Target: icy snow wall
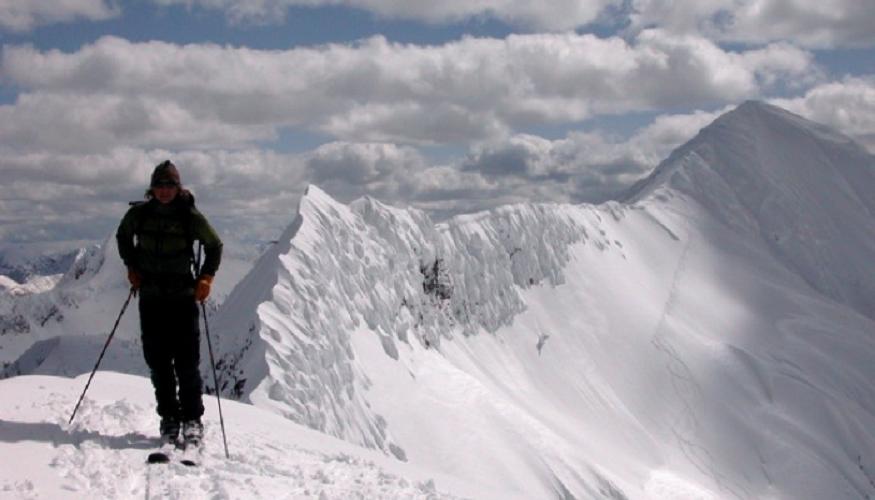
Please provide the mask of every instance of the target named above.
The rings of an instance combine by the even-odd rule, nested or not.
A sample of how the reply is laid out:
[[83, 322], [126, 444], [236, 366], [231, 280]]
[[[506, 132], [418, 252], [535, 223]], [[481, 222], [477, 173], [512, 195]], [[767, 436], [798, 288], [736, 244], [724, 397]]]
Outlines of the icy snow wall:
[[[234, 291], [214, 321], [223, 349], [224, 391], [274, 409], [289, 418], [325, 432], [369, 446], [385, 449], [402, 459], [405, 452], [392, 441], [383, 418], [371, 410], [361, 391], [368, 383], [356, 364], [351, 335], [376, 335], [387, 357], [398, 360], [400, 343], [413, 343], [438, 349], [442, 339], [498, 330], [526, 308], [519, 291], [538, 284], [561, 284], [569, 246], [586, 240], [604, 250], [613, 244], [598, 231], [599, 214], [593, 211], [580, 217], [567, 207], [555, 205], [524, 205], [501, 208], [493, 212], [460, 217], [437, 227], [421, 210], [392, 208], [368, 197], [345, 207], [311, 184], [301, 202], [296, 219], [276, 245], [262, 257], [251, 274]], [[618, 206], [611, 206], [607, 212], [624, 210]]]

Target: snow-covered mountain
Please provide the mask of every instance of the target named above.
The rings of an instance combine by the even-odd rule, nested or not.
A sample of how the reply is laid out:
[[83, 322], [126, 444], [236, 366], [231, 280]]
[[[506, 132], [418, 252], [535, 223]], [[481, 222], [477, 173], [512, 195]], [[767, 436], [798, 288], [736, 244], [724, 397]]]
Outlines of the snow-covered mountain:
[[13, 282], [20, 284], [24, 284], [36, 278], [43, 276], [51, 276], [65, 273], [76, 259], [80, 249], [60, 249], [49, 246], [44, 248], [37, 245], [9, 245], [0, 247], [0, 278], [4, 277]]
[[759, 239], [775, 258], [787, 266], [815, 289], [875, 319], [875, 266], [871, 263], [875, 250], [875, 196], [871, 193], [875, 182], [875, 161], [866, 149], [834, 131], [773, 106], [751, 101], [718, 119], [691, 141], [674, 152], [652, 175], [633, 190], [631, 202], [680, 193], [696, 201], [714, 218], [747, 236]]
[[4, 275], [0, 275], [0, 293], [6, 293], [18, 296], [36, 294], [46, 292], [54, 288], [63, 276], [63, 274], [56, 274], [54, 275], [37, 275], [27, 278], [24, 283], [20, 283]]
[[[119, 257], [113, 233], [100, 244], [79, 249], [63, 274], [32, 279], [27, 286], [7, 281], [8, 288], [0, 287], [0, 378], [21, 374], [47, 374], [76, 375], [92, 370], [95, 354], [99, 352], [129, 293], [126, 271]], [[135, 298], [126, 310], [113, 343], [114, 348], [108, 352], [104, 368], [139, 374], [147, 374], [139, 342], [139, 314]], [[250, 262], [232, 257], [225, 260], [221, 272], [217, 277], [209, 306], [213, 311], [251, 266]]]
[[[623, 201], [598, 205], [522, 204], [434, 223], [421, 211], [386, 206], [368, 197], [346, 206], [310, 185], [289, 228], [230, 294], [210, 321], [225, 394], [351, 443], [362, 445], [465, 486], [468, 495], [487, 498], [866, 498], [875, 495], [875, 360], [873, 200], [865, 194], [875, 189], [875, 158], [841, 135], [771, 106], [750, 101], [717, 120], [663, 163]], [[55, 346], [53, 365], [38, 365], [60, 371], [68, 348]], [[121, 268], [107, 274], [122, 280]]]
[[[46, 292], [26, 295], [0, 294], [0, 359], [3, 363], [3, 375], [8, 376], [23, 373], [43, 373], [74, 375], [90, 370], [88, 358], [94, 358], [93, 354], [81, 356], [72, 355], [72, 351], [84, 353], [98, 352], [127, 296], [126, 274], [120, 260], [111, 258], [115, 248], [114, 238], [108, 238], [104, 243], [79, 250], [72, 264], [53, 288]], [[122, 320], [118, 334], [118, 347], [109, 355], [107, 368], [130, 370], [134, 373], [145, 374], [145, 364], [141, 361], [131, 364], [130, 360], [137, 359], [137, 330], [138, 320], [135, 303]], [[58, 359], [52, 362], [52, 352]]]
[[667, 491], [702, 497], [856, 498], [873, 492], [874, 408], [875, 342], [871, 314], [875, 288], [872, 200], [862, 195], [875, 185], [875, 160], [861, 148], [837, 134], [771, 106], [753, 101], [722, 117], [664, 163], [630, 195], [630, 203], [597, 206], [519, 205], [433, 224], [421, 211], [388, 207], [368, 198], [344, 207], [312, 185], [300, 205], [298, 219], [220, 310], [215, 321], [222, 344], [227, 392], [325, 432], [482, 484], [531, 497], [558, 495], [656, 497]]

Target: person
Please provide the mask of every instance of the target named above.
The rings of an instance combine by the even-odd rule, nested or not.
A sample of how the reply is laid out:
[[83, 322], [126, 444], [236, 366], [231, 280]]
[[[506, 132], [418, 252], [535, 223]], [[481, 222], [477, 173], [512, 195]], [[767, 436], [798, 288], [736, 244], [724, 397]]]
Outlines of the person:
[[[202, 379], [199, 368], [200, 356], [200, 339], [198, 302], [203, 303], [209, 295], [213, 279], [221, 261], [222, 243], [216, 232], [196, 206], [191, 192], [183, 188], [178, 168], [168, 160], [154, 167], [145, 202], [133, 203], [121, 221], [116, 234], [120, 256], [127, 268], [128, 279], [134, 294], [139, 294], [139, 304], [141, 335], [144, 357], [149, 369], [157, 403], [157, 412], [160, 417], [160, 433], [163, 442], [178, 444], [182, 430], [182, 445], [199, 445], [203, 435]], [[204, 264], [199, 270], [195, 270], [194, 240], [199, 240], [204, 249]]]

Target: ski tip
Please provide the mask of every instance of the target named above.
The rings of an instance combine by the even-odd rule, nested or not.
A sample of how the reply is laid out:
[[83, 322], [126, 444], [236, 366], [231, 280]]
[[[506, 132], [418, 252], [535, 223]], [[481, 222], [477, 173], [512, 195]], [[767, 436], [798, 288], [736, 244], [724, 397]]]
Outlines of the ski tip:
[[168, 463], [170, 460], [166, 454], [162, 453], [151, 453], [147, 459], [147, 463], [152, 464], [159, 464]]

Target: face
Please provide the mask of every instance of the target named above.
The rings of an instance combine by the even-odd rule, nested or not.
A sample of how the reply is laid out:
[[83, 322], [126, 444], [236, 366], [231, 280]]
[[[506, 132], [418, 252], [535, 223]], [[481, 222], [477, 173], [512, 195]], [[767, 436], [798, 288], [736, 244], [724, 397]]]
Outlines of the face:
[[155, 197], [159, 202], [163, 204], [167, 204], [173, 201], [177, 195], [179, 191], [178, 186], [170, 184], [160, 184], [153, 187], [152, 191]]

